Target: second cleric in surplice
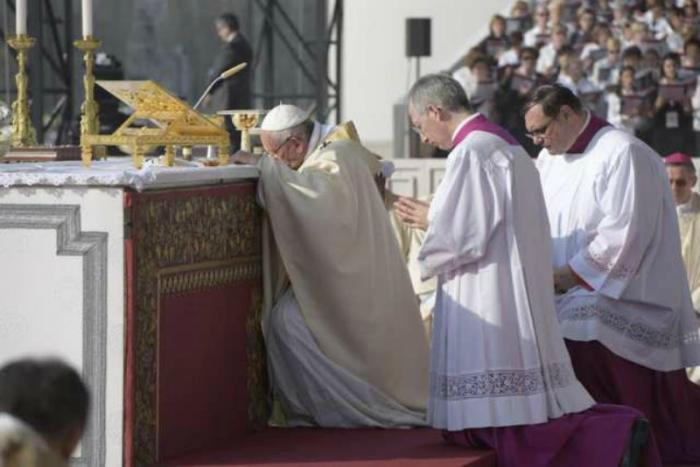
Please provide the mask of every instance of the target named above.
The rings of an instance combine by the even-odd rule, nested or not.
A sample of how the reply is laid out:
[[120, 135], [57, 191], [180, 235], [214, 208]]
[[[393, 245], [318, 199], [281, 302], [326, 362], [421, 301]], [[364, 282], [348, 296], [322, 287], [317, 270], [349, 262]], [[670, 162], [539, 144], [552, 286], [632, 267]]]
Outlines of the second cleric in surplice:
[[561, 86], [549, 85], [538, 88], [532, 97], [525, 115], [526, 127], [536, 143], [543, 147], [537, 160], [551, 229], [555, 283], [559, 292], [556, 301], [557, 313], [577, 376], [597, 402], [624, 404], [639, 409], [649, 418], [663, 462], [700, 462], [700, 388], [689, 381], [684, 368], [700, 364], [700, 337], [682, 260], [676, 210], [662, 160], [657, 153], [640, 140], [592, 115], [572, 92]]

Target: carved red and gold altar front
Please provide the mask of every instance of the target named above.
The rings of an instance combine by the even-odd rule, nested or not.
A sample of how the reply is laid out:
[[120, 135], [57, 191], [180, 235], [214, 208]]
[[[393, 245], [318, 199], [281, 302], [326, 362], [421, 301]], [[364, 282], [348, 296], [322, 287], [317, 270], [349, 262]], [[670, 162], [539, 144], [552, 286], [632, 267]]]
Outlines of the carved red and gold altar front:
[[255, 202], [255, 184], [237, 183], [219, 186], [125, 194], [127, 290], [127, 323], [124, 461], [127, 466], [150, 465], [186, 452], [221, 446], [247, 431], [265, 426], [267, 415], [265, 356], [259, 322], [261, 307], [261, 269], [260, 212]]

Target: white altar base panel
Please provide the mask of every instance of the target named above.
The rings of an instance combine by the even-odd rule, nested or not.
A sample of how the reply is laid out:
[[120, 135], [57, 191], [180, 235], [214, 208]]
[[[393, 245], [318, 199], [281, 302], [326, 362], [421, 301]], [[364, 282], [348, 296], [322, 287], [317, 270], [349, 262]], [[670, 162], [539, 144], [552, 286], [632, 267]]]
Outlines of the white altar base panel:
[[124, 326], [124, 247], [123, 188], [74, 187], [58, 188], [11, 187], [0, 190], [0, 325], [0, 365], [22, 356], [50, 356], [62, 358], [78, 369], [89, 382], [92, 399], [90, 422], [97, 428], [87, 433], [72, 464], [88, 466], [122, 466]]

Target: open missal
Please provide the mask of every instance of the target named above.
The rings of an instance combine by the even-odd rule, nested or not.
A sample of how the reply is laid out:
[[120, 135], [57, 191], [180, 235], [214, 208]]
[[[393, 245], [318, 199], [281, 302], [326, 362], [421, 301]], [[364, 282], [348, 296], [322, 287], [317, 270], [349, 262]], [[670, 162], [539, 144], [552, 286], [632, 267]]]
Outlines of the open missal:
[[658, 96], [664, 98], [670, 101], [679, 101], [684, 99], [688, 97], [688, 85], [684, 83], [685, 84], [660, 84], [658, 87]]
[[629, 117], [639, 115], [641, 109], [646, 103], [648, 98], [648, 94], [630, 94], [621, 96], [621, 101], [620, 112], [621, 114]]

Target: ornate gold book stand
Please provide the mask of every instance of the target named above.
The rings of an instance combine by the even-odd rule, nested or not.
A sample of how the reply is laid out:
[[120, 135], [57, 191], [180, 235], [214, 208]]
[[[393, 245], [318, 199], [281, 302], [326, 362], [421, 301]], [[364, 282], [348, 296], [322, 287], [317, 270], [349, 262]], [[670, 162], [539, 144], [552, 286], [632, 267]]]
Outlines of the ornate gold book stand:
[[[218, 160], [220, 165], [228, 164], [229, 134], [225, 129], [220, 127], [153, 81], [97, 81], [97, 84], [134, 109], [130, 117], [111, 135], [89, 134], [85, 133], [81, 137], [81, 153], [83, 165], [89, 168], [95, 146], [117, 146], [129, 148], [136, 168], [142, 168], [145, 154], [150, 148], [157, 146], [165, 146], [165, 165], [173, 166], [176, 146], [187, 147], [209, 145], [218, 146], [219, 150]], [[136, 122], [148, 124], [147, 126], [133, 127]]]

